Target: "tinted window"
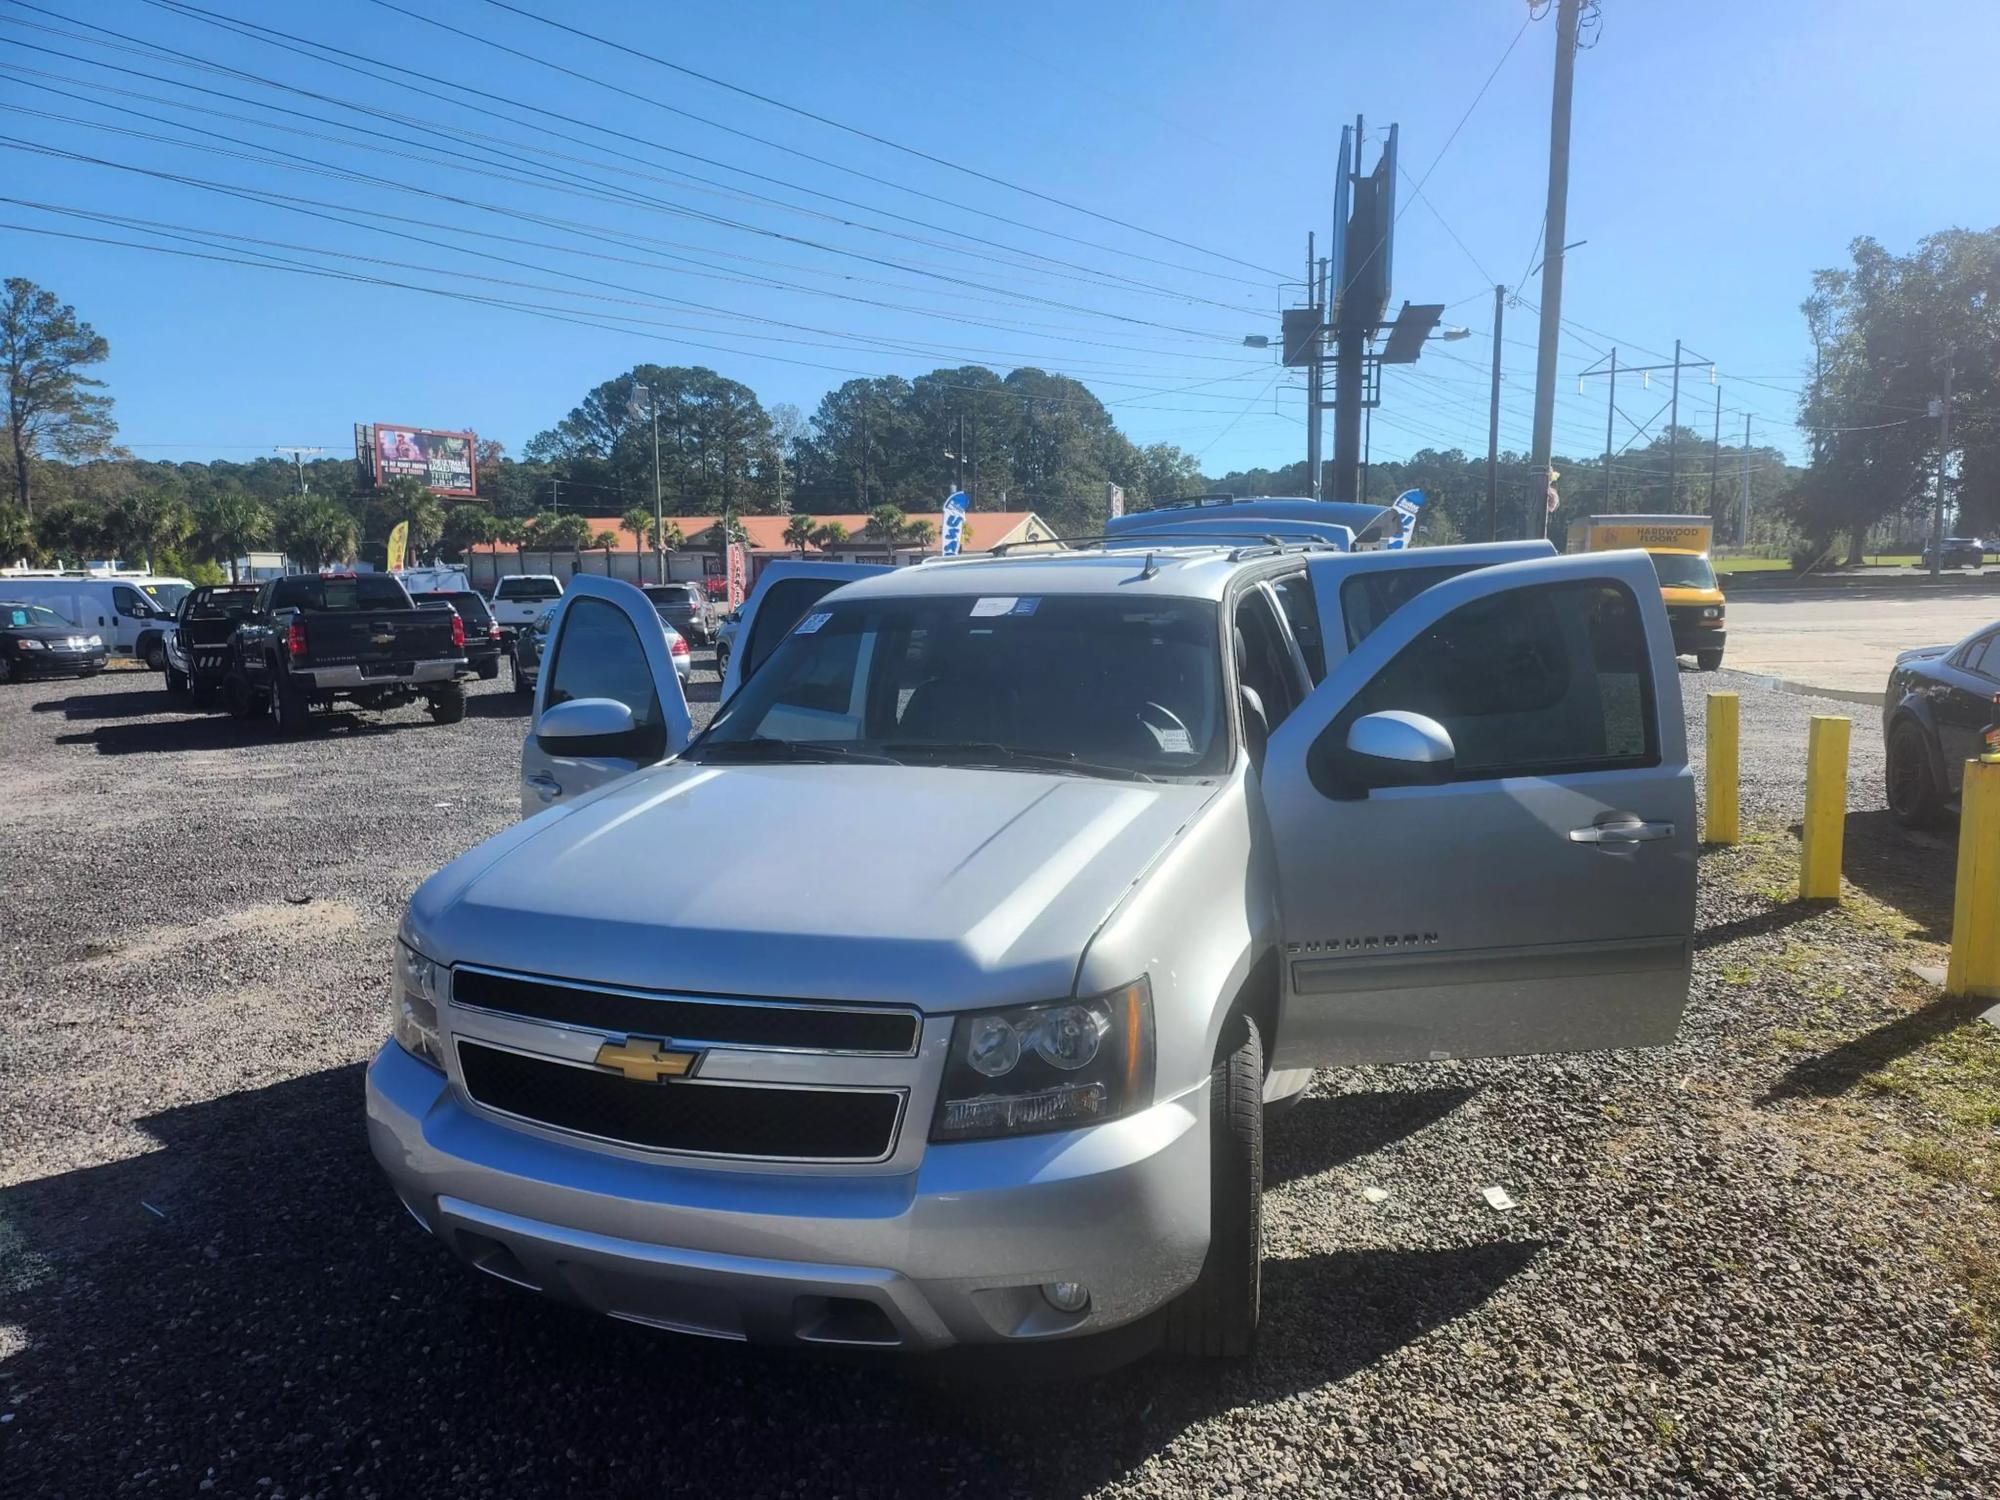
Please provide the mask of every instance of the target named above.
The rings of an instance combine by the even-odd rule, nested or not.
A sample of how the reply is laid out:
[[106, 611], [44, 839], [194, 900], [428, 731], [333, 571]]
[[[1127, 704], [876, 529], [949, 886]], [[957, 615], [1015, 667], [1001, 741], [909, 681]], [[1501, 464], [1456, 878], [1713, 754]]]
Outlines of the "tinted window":
[[[637, 732], [629, 747], [616, 752], [645, 763], [665, 754], [666, 729], [652, 671], [632, 623], [619, 608], [597, 599], [580, 597], [571, 604], [553, 646], [546, 703], [548, 707], [579, 698], [610, 698], [631, 708]], [[563, 753], [587, 753], [573, 747]]]
[[812, 605], [846, 581], [838, 578], [797, 578], [776, 581], [766, 591], [758, 606], [753, 625], [753, 633], [744, 658], [744, 677], [754, 671], [779, 645]]
[[273, 585], [270, 608], [275, 609], [294, 608], [312, 612], [337, 612], [403, 610], [412, 607], [410, 597], [399, 580], [383, 574], [361, 574], [349, 576], [301, 576], [283, 579]]
[[485, 631], [493, 620], [484, 599], [475, 592], [439, 591], [415, 595], [415, 601], [421, 605], [448, 604], [454, 608], [469, 629], [477, 633]]
[[1301, 573], [1273, 581], [1272, 585], [1279, 598], [1287, 622], [1304, 658], [1312, 681], [1316, 684], [1324, 678], [1326, 670], [1325, 652], [1315, 591], [1308, 574]]
[[1650, 662], [1637, 603], [1621, 585], [1587, 582], [1507, 590], [1455, 609], [1407, 646], [1358, 694], [1342, 723], [1369, 712], [1400, 709], [1428, 715], [1452, 735], [1460, 779], [1590, 770], [1657, 763], [1658, 745]]
[[1251, 590], [1237, 603], [1235, 619], [1235, 648], [1239, 683], [1257, 693], [1268, 729], [1275, 729], [1296, 707], [1301, 695], [1287, 645], [1267, 599], [1261, 591]]
[[1469, 565], [1441, 565], [1424, 567], [1385, 568], [1357, 574], [1341, 584], [1340, 597], [1348, 649], [1353, 649], [1396, 610], [1413, 597], [1434, 584], [1469, 570]]
[[2000, 680], [2000, 635], [1989, 635], [1968, 647], [1963, 658], [1965, 669], [1993, 680]]
[[149, 610], [149, 605], [135, 588], [120, 586], [113, 590], [114, 605], [118, 613], [128, 615], [140, 613]]
[[501, 580], [496, 591], [495, 598], [516, 601], [531, 601], [559, 598], [562, 592], [560, 584], [553, 579], [516, 577]]

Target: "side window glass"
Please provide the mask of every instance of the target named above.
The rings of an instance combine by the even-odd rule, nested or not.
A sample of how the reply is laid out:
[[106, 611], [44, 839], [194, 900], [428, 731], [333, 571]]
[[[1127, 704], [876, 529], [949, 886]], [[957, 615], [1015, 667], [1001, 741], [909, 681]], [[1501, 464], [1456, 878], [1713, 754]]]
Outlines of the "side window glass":
[[1309, 576], [1303, 572], [1273, 581], [1273, 587], [1281, 602], [1287, 622], [1305, 660], [1312, 681], [1316, 686], [1326, 674], [1326, 659], [1315, 592]]
[[1386, 568], [1357, 573], [1341, 584], [1340, 600], [1348, 647], [1350, 651], [1399, 608], [1425, 589], [1468, 570], [1464, 565]]
[[752, 636], [744, 661], [744, 677], [748, 676], [776, 649], [812, 605], [839, 586], [842, 580], [831, 579], [798, 578], [774, 582], [759, 604], [752, 628]]
[[1552, 774], [1656, 764], [1659, 751], [1650, 662], [1637, 601], [1621, 586], [1599, 581], [1512, 589], [1459, 607], [1405, 647], [1358, 695], [1341, 722], [1372, 712], [1399, 709], [1425, 714], [1442, 724], [1453, 737], [1459, 779]]
[[572, 603], [554, 643], [546, 707], [582, 698], [609, 698], [624, 704], [633, 712], [635, 736], [623, 753], [644, 763], [665, 755], [666, 726], [650, 665], [634, 626], [622, 611], [601, 599], [583, 598]]
[[1265, 596], [1255, 590], [1243, 596], [1236, 608], [1234, 636], [1239, 682], [1255, 691], [1263, 706], [1268, 727], [1274, 731], [1297, 705], [1300, 694], [1281, 630]]
[[114, 601], [117, 612], [122, 615], [131, 616], [146, 613], [148, 606], [135, 589], [122, 586], [114, 589]]
[[1973, 643], [1965, 655], [1965, 669], [1992, 680], [2000, 681], [2000, 635], [1994, 635]]

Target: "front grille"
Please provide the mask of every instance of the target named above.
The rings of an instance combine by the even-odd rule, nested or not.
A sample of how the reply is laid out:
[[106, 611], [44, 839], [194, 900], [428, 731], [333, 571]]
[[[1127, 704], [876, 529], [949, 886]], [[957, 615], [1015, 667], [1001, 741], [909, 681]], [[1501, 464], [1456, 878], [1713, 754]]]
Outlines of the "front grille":
[[870, 1091], [693, 1082], [650, 1083], [630, 1080], [605, 1071], [537, 1058], [460, 1039], [457, 1052], [467, 1092], [476, 1103], [531, 1122], [652, 1149], [748, 1158], [832, 1161], [878, 1161], [891, 1154], [902, 1103], [900, 1091]]
[[699, 999], [602, 988], [460, 967], [454, 971], [452, 997], [455, 1003], [558, 1024], [722, 1046], [902, 1056], [915, 1054], [919, 1030], [919, 1016], [908, 1010], [850, 1008], [791, 1003]]

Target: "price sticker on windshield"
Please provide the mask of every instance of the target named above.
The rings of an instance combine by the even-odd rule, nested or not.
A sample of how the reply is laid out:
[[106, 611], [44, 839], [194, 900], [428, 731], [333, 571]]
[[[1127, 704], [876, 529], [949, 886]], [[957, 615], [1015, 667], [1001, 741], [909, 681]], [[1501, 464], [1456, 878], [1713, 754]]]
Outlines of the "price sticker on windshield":
[[988, 617], [1003, 616], [1013, 612], [1020, 601], [1016, 596], [983, 596], [975, 599], [970, 610], [971, 617]]
[[803, 617], [794, 628], [793, 634], [809, 634], [817, 632], [831, 619], [831, 612], [817, 612]]

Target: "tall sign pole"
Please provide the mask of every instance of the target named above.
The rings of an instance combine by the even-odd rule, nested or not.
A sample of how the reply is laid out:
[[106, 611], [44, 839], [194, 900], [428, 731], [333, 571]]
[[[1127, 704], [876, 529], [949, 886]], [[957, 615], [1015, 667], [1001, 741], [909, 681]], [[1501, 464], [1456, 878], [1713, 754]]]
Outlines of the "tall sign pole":
[[1314, 499], [1321, 498], [1322, 448], [1323, 363], [1321, 358], [1322, 330], [1326, 320], [1319, 293], [1315, 236], [1309, 231], [1306, 262], [1309, 306], [1314, 310], [1316, 327], [1311, 342], [1311, 360], [1307, 367], [1307, 494]]
[[1506, 287], [1497, 283], [1494, 289], [1494, 310], [1492, 363], [1489, 420], [1489, 448], [1487, 460], [1487, 512], [1489, 541], [1498, 541], [1498, 451], [1503, 321]]
[[1945, 523], [1946, 467], [1950, 441], [1950, 410], [1956, 359], [1948, 352], [1944, 362], [1943, 397], [1935, 403], [1940, 421], [1939, 448], [1934, 506], [1930, 571], [1933, 578], [1941, 576]]
[[1529, 488], [1536, 511], [1527, 534], [1546, 537], [1549, 519], [1545, 501], [1546, 477], [1550, 465], [1563, 274], [1573, 86], [1580, 0], [1558, 0], [1556, 52], [1551, 118], [1550, 155], [1546, 209], [1545, 240], [1548, 250], [1542, 269], [1539, 342], [1533, 409], [1531, 464], [1535, 479]]
[[[661, 477], [661, 459], [658, 428], [658, 403], [656, 393], [648, 386], [648, 404], [650, 408], [654, 465], [655, 511], [654, 543], [657, 581], [663, 584], [666, 580], [666, 564], [664, 542], [663, 491]], [[782, 476], [779, 484], [782, 490]]]

